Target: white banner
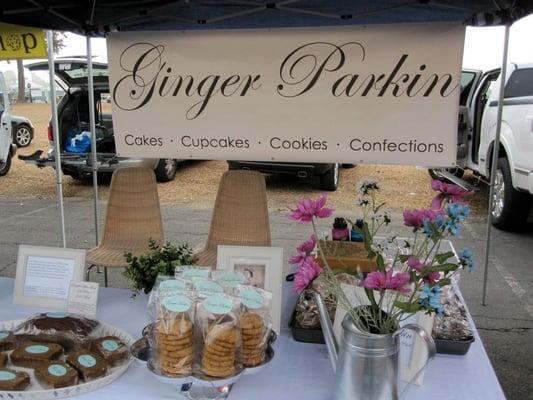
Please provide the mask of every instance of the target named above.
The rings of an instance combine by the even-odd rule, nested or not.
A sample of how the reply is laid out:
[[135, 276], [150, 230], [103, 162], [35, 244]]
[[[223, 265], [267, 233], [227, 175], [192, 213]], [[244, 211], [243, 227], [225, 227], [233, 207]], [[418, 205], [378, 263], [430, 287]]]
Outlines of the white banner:
[[312, 162], [378, 163], [450, 166], [455, 164], [461, 67], [465, 27], [455, 24], [432, 24], [428, 25], [390, 25], [357, 27], [298, 29], [112, 33], [107, 40], [115, 138], [119, 155], [137, 157]]

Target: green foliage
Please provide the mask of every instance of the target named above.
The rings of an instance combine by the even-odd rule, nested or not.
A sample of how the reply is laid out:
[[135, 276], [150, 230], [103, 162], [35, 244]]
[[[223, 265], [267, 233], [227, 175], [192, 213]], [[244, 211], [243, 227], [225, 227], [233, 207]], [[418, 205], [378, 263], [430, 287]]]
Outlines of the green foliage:
[[128, 265], [123, 274], [130, 280], [132, 288], [135, 294], [141, 291], [148, 294], [152, 289], [158, 275], [174, 275], [176, 266], [185, 265], [194, 265], [197, 261], [193, 255], [193, 251], [188, 244], [178, 245], [177, 247], [168, 242], [164, 246], [160, 246], [150, 238], [149, 245], [149, 251], [137, 257], [128, 252], [125, 255]]

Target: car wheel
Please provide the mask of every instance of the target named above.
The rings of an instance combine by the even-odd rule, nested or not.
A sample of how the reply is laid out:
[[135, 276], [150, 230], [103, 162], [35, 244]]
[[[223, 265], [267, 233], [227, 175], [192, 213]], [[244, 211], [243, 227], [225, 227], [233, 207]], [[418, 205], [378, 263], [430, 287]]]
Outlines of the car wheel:
[[158, 164], [155, 170], [155, 174], [158, 182], [165, 182], [172, 181], [175, 177], [177, 168], [177, 164], [176, 160], [172, 159], [160, 159]]
[[464, 174], [464, 169], [456, 167], [452, 168], [448, 168], [432, 169], [428, 169], [428, 172], [430, 176], [434, 179], [440, 180], [443, 181], [448, 182], [448, 180], [444, 178], [439, 175], [438, 174], [439, 171], [445, 171], [459, 178], [462, 178]]
[[9, 151], [7, 158], [4, 162], [0, 161], [0, 176], [2, 176], [6, 175], [9, 171], [11, 166], [11, 162], [12, 156], [11, 151]]
[[31, 132], [31, 128], [24, 124], [20, 124], [17, 128], [14, 134], [14, 140], [15, 144], [19, 147], [26, 147], [31, 143], [32, 137]]
[[320, 178], [320, 186], [322, 190], [333, 191], [337, 190], [339, 182], [340, 174], [340, 164], [336, 163], [324, 174]]
[[529, 212], [529, 208], [531, 204], [531, 197], [526, 193], [517, 191], [513, 187], [510, 167], [507, 158], [499, 158], [497, 166], [493, 195], [491, 201], [492, 224], [496, 227], [503, 230], [510, 230], [517, 229], [525, 225]]

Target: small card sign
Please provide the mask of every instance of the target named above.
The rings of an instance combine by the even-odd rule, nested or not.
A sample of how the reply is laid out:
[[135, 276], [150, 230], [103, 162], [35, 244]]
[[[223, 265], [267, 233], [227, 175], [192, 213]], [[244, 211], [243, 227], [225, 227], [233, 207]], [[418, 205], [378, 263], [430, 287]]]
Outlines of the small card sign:
[[67, 311], [70, 313], [75, 313], [94, 318], [96, 317], [99, 283], [93, 282], [75, 281], [71, 281], [68, 296]]

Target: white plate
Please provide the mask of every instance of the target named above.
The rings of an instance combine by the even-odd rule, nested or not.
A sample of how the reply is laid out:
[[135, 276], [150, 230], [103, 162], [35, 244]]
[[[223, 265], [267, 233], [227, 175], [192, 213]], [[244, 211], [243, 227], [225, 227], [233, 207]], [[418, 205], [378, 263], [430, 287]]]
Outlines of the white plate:
[[[32, 369], [13, 366], [13, 369], [24, 371], [30, 374], [30, 386], [24, 391], [0, 391], [0, 399], [11, 400], [43, 400], [56, 399], [79, 395], [96, 390], [111, 383], [119, 377], [126, 371], [133, 360], [131, 356], [128, 362], [120, 366], [110, 369], [110, 373], [103, 377], [89, 382], [63, 388], [55, 389], [43, 389], [40, 384], [36, 380]], [[120, 339], [129, 347], [135, 340], [130, 334], [116, 327], [102, 323], [100, 323], [101, 329], [101, 336], [115, 336]], [[25, 320], [8, 321], [0, 322], [0, 330], [12, 330]], [[5, 368], [12, 368], [8, 363]]]

